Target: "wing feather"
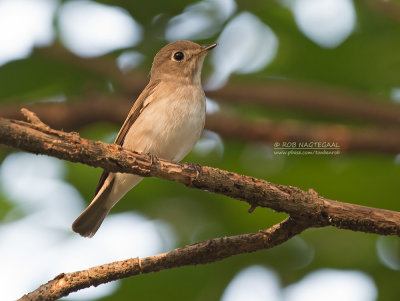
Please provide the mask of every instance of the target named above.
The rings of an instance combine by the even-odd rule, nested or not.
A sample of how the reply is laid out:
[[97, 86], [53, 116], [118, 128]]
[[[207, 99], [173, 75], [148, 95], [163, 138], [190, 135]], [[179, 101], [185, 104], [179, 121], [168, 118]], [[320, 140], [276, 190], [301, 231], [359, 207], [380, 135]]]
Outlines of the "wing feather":
[[[129, 130], [140, 114], [144, 108], [144, 104], [146, 99], [154, 92], [154, 90], [160, 81], [150, 81], [149, 83], [138, 97], [129, 113], [118, 134], [115, 140], [114, 144], [122, 146], [124, 142], [126, 136]], [[109, 172], [103, 171], [95, 191], [95, 196], [103, 185], [105, 181], [108, 176]]]

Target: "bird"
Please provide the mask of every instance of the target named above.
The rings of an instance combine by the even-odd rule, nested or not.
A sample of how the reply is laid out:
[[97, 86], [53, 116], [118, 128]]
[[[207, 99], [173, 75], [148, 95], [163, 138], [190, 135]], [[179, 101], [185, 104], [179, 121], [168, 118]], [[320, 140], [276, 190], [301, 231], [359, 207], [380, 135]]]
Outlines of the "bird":
[[[155, 56], [151, 68], [149, 82], [134, 103], [114, 142], [127, 150], [151, 154], [161, 158], [177, 162], [183, 159], [191, 150], [202, 134], [206, 115], [206, 99], [201, 83], [201, 73], [205, 56], [210, 50], [217, 46], [216, 43], [202, 46], [194, 42], [188, 41], [176, 41], [164, 46]], [[72, 224], [72, 230], [84, 237], [93, 237], [112, 207], [129, 191], [142, 180], [141, 176], [124, 173], [114, 173], [103, 171], [96, 189], [94, 199]]]

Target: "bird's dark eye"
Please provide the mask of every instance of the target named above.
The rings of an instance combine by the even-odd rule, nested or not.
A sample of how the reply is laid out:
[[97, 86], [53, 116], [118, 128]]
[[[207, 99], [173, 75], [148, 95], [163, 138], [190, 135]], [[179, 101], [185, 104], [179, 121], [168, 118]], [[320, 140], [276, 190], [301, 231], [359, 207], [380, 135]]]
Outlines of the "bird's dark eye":
[[174, 60], [179, 61], [183, 60], [184, 56], [185, 55], [181, 52], [175, 52], [173, 56]]

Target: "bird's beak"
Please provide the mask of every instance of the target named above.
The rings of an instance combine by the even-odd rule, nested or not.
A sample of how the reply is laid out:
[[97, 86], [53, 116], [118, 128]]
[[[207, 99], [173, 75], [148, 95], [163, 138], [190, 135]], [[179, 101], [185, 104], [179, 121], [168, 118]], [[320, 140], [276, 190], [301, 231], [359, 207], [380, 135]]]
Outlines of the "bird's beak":
[[205, 45], [201, 46], [200, 51], [198, 54], [200, 56], [204, 55], [209, 51], [218, 45], [216, 44], [218, 43], [212, 43], [214, 44]]

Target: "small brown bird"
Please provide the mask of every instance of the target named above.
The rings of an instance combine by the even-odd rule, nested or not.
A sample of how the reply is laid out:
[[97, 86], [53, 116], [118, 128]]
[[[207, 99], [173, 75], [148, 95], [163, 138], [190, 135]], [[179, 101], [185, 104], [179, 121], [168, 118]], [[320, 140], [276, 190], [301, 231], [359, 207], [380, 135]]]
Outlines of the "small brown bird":
[[[187, 155], [201, 136], [204, 126], [206, 110], [205, 95], [201, 85], [201, 72], [205, 55], [210, 50], [214, 48], [216, 44], [201, 46], [191, 41], [179, 41], [168, 44], [155, 55], [150, 74], [150, 81], [135, 102], [116, 138], [114, 143], [120, 145], [129, 150], [153, 154], [162, 158], [178, 162]], [[72, 230], [86, 237], [92, 237], [96, 232], [111, 209], [126, 193], [142, 180], [140, 176], [122, 173], [111, 173], [104, 171], [96, 189], [96, 194], [92, 202], [72, 224]]]

